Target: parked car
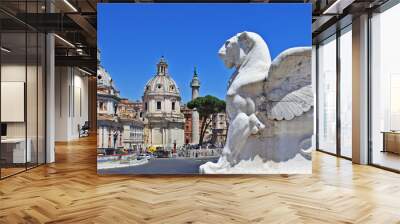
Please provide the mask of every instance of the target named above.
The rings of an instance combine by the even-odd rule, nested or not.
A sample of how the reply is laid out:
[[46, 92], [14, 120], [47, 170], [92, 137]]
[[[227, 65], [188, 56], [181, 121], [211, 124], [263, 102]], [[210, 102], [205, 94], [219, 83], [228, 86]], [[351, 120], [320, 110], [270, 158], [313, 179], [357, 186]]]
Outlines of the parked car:
[[141, 154], [137, 156], [137, 160], [146, 159], [151, 159], [153, 156], [150, 154]]

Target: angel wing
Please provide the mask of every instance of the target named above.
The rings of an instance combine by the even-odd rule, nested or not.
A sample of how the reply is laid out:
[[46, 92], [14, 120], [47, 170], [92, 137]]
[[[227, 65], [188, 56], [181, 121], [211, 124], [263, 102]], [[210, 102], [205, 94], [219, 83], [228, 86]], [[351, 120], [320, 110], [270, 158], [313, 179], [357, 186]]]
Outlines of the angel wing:
[[311, 84], [311, 47], [298, 47], [285, 50], [273, 61], [268, 71], [268, 75], [263, 86], [263, 94], [264, 92], [268, 119], [277, 120], [290, 120], [310, 110], [313, 105], [313, 94]]

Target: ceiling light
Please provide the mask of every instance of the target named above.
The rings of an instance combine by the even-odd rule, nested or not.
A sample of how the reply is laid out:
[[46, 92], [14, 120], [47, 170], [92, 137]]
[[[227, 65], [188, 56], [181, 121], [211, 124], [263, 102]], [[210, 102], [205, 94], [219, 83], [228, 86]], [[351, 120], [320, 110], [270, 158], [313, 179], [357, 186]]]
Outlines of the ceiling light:
[[78, 70], [90, 76], [93, 75], [87, 71], [82, 69], [78, 67]]
[[4, 47], [1, 47], [1, 51], [3, 51], [7, 53], [10, 53], [12, 51]]
[[64, 3], [68, 5], [74, 12], [78, 12], [78, 11], [68, 0], [64, 0]]
[[342, 14], [344, 9], [346, 8], [354, 2], [356, 0], [337, 0], [325, 10], [324, 11], [322, 14], [324, 15], [331, 14]]
[[78, 54], [79, 55], [83, 55], [86, 53], [82, 50], [84, 49], [78, 48], [77, 47], [76, 51]]
[[58, 39], [62, 41], [66, 44], [73, 48], [75, 48], [75, 45], [65, 39], [60, 36], [56, 34], [53, 35], [58, 38]]

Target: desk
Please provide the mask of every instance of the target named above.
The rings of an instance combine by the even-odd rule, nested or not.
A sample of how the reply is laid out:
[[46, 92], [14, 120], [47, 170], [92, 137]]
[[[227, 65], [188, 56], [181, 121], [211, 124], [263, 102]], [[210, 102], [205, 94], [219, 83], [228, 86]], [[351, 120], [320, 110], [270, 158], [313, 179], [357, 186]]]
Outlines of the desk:
[[27, 143], [26, 152], [25, 149], [25, 138], [8, 138], [4, 139], [1, 139], [1, 146], [2, 144], [1, 153], [2, 159], [6, 159], [6, 163], [22, 163], [31, 162], [31, 139], [27, 138]]
[[382, 132], [383, 134], [383, 152], [390, 152], [398, 154], [400, 154], [400, 132], [398, 131], [388, 131], [386, 132]]

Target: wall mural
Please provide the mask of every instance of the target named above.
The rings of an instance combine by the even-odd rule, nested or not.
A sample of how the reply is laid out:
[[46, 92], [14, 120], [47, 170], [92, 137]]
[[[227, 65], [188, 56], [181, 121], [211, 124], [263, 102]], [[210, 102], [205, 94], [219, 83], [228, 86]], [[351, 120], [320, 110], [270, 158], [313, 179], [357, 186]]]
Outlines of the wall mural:
[[[104, 27], [99, 35], [99, 59], [97, 94], [98, 119], [97, 144], [98, 174], [310, 174], [312, 170], [311, 158], [314, 114], [314, 100], [311, 73], [311, 32], [307, 18], [311, 19], [311, 10], [309, 4], [297, 4], [289, 6], [293, 17], [287, 17], [287, 23], [297, 27], [301, 25], [309, 35], [299, 36], [266, 28], [268, 24], [278, 26], [278, 22], [267, 19], [278, 16], [282, 5], [260, 4], [237, 5], [231, 4], [208, 5], [204, 4], [177, 4], [166, 6], [155, 5], [146, 7], [129, 4], [108, 5], [99, 3], [99, 26]], [[115, 29], [109, 19], [116, 12], [124, 15], [124, 10], [132, 15], [131, 22], [141, 18], [147, 22], [131, 26], [149, 35], [133, 36], [126, 46], [136, 50], [124, 55], [117, 55], [112, 51], [129, 31]], [[242, 14], [257, 15], [266, 18], [267, 24], [260, 25], [249, 16], [239, 27], [233, 20], [217, 20], [234, 15], [239, 10]], [[214, 34], [196, 36], [190, 32], [198, 29], [203, 34], [211, 27], [220, 27]], [[146, 27], [152, 27], [161, 21], [151, 21], [155, 16], [166, 23], [162, 28], [149, 31]], [[185, 22], [182, 18], [191, 13], [199, 13], [208, 18], [201, 21], [195, 16]], [[125, 71], [137, 73], [148, 71], [151, 75], [126, 76]], [[120, 37], [117, 43], [105, 34], [111, 33]], [[154, 61], [153, 53], [167, 54]], [[196, 52], [191, 59], [185, 56], [187, 52]], [[157, 34], [166, 37], [158, 43]], [[215, 6], [222, 13], [214, 14]], [[156, 65], [152, 68], [144, 66], [151, 63]], [[160, 53], [158, 47], [169, 51]], [[245, 26], [257, 29], [246, 31]], [[195, 68], [187, 73], [187, 67]], [[306, 17], [299, 20], [295, 15]], [[110, 74], [109, 69], [117, 73]], [[206, 43], [198, 42], [207, 39]], [[205, 71], [209, 75], [198, 72]]]

